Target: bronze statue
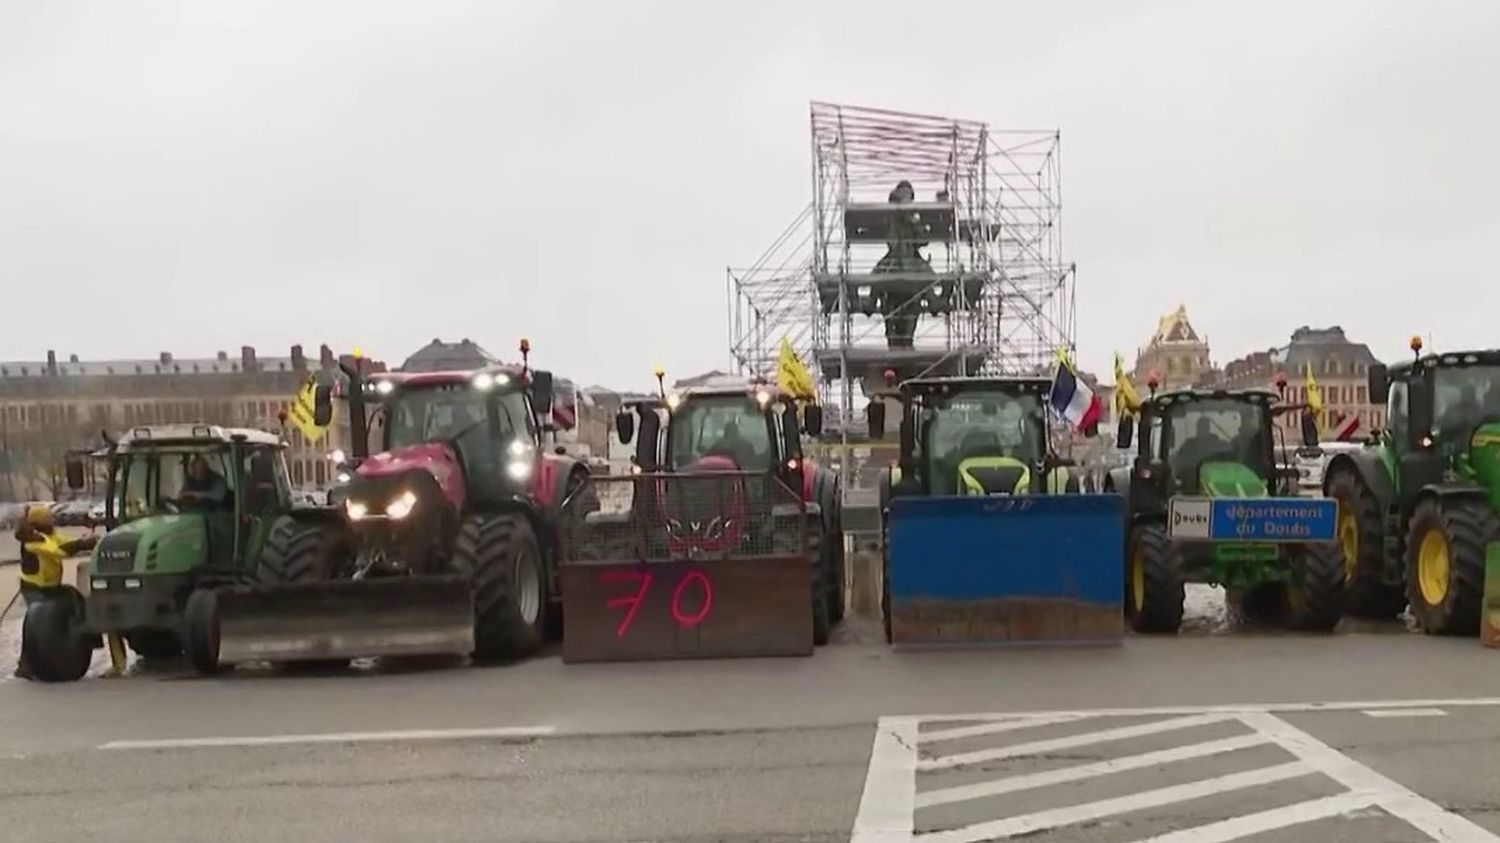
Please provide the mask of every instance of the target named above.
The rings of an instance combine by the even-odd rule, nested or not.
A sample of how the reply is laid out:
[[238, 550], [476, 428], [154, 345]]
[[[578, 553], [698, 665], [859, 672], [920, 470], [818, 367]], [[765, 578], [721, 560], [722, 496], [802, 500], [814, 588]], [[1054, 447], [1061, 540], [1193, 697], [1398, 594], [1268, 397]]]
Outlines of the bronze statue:
[[[930, 282], [902, 280], [883, 283], [875, 288], [875, 303], [883, 318], [889, 349], [909, 349], [913, 347], [915, 330], [920, 313], [919, 300], [924, 291], [930, 286]], [[872, 273], [934, 274], [928, 259], [919, 251], [929, 243], [921, 238], [920, 215], [914, 212], [909, 214], [891, 214], [887, 235], [888, 251], [873, 268]], [[915, 193], [910, 181], [903, 180], [890, 192], [888, 201], [893, 204], [902, 204], [914, 201]]]

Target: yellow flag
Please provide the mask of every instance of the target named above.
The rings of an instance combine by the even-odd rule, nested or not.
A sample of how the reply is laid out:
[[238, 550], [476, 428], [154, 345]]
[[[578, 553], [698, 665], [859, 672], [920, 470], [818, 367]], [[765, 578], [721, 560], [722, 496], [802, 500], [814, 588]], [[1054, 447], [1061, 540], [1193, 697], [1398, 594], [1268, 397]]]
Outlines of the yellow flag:
[[783, 337], [779, 351], [777, 371], [777, 382], [779, 387], [799, 399], [810, 401], [816, 401], [816, 390], [811, 374], [795, 352], [787, 338]]
[[315, 442], [325, 434], [327, 428], [319, 426], [315, 423], [316, 375], [309, 374], [303, 385], [299, 390], [291, 404], [288, 417], [297, 427], [308, 442]]
[[1142, 402], [1123, 366], [1123, 358], [1117, 353], [1114, 359], [1115, 391], [1115, 401], [1117, 410], [1121, 415], [1138, 413]]
[[1306, 401], [1309, 411], [1313, 417], [1321, 438], [1324, 431], [1324, 405], [1321, 390], [1314, 377], [1311, 362], [1305, 366], [1305, 379]]

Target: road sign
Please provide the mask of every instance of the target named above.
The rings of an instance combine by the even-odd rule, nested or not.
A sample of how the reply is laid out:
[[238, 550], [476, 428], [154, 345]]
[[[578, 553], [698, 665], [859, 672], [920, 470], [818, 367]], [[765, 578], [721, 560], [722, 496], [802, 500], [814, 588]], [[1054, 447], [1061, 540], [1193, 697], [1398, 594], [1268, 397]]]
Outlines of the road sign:
[[1169, 507], [1169, 533], [1174, 539], [1234, 542], [1327, 542], [1335, 539], [1338, 508], [1338, 500], [1329, 498], [1232, 498], [1173, 497]]

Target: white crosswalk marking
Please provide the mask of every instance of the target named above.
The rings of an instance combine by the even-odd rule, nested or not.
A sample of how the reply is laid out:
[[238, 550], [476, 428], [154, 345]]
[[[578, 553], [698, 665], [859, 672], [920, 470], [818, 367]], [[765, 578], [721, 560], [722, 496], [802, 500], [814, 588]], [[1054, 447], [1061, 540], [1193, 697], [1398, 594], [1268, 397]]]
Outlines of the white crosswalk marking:
[[[1225, 843], [1324, 820], [1343, 822], [1359, 816], [1405, 825], [1411, 833], [1443, 843], [1500, 843], [1500, 837], [1350, 758], [1272, 713], [1270, 706], [1123, 710], [883, 718], [879, 727], [852, 843], [972, 843], [1050, 832], [1112, 820], [1141, 830], [1135, 843]], [[1171, 806], [1226, 793], [1245, 794], [1230, 805], [1245, 804], [1241, 816], [1207, 815], [1199, 826], [1180, 828], [1181, 811]], [[1367, 704], [1339, 708], [1350, 713], [1397, 711], [1420, 717], [1423, 706]], [[1074, 754], [1087, 763], [1047, 767]], [[1110, 718], [1133, 717], [1153, 718], [1123, 726]], [[1164, 822], [1162, 809], [1170, 809], [1178, 822]], [[1187, 730], [1217, 726], [1211, 735]], [[990, 770], [999, 761], [1004, 772]]]

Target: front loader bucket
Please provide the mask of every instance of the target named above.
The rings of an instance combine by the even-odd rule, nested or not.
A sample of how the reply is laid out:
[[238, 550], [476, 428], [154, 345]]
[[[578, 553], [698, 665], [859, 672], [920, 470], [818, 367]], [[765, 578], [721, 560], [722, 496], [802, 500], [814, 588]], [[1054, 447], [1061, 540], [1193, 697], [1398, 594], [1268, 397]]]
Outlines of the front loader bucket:
[[1123, 639], [1123, 500], [1117, 495], [1068, 495], [896, 497], [890, 507], [887, 583], [891, 642], [896, 645], [984, 645], [1014, 643], [1113, 643]]
[[335, 660], [365, 657], [434, 654], [468, 654], [474, 650], [474, 596], [469, 579], [458, 576], [443, 576], [298, 583], [263, 586], [227, 586], [216, 590], [220, 640], [219, 657], [221, 663]]

